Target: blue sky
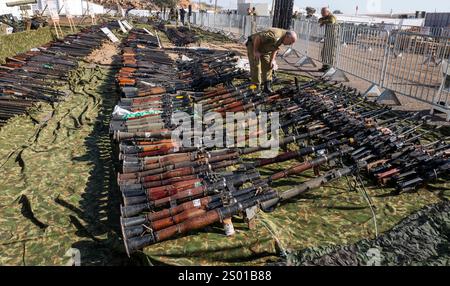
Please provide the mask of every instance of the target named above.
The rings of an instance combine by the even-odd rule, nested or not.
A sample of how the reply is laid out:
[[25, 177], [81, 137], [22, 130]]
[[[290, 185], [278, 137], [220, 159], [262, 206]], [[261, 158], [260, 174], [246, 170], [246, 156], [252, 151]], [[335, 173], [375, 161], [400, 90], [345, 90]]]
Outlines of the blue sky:
[[[295, 0], [295, 5], [302, 8], [309, 6], [317, 8], [329, 5], [332, 10], [340, 10], [347, 14], [354, 14], [357, 4], [359, 7], [359, 13], [371, 13], [384, 12], [389, 13], [392, 8], [394, 13], [405, 12], [413, 12], [417, 10], [432, 12], [436, 11], [441, 12], [450, 12], [450, 0], [373, 0]], [[236, 0], [218, 0], [218, 5], [227, 8], [232, 8], [236, 7]], [[273, 0], [250, 0], [254, 3], [269, 3], [270, 6]], [[214, 0], [200, 0], [205, 3], [214, 3]], [[197, 0], [192, 0], [196, 2]]]

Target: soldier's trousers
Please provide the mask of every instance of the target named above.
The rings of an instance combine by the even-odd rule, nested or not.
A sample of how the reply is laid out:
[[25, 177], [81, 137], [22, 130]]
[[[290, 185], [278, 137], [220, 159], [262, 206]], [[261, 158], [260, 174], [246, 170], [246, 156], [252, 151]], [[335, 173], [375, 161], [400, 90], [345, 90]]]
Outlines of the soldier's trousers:
[[336, 37], [332, 34], [333, 35], [326, 35], [323, 47], [321, 53], [321, 57], [323, 64], [331, 66], [334, 66], [335, 62], [336, 53], [337, 41]]
[[255, 60], [254, 56], [252, 42], [247, 45], [247, 52], [249, 60], [250, 68], [251, 79], [252, 83], [260, 85], [265, 82], [272, 80], [273, 71], [271, 67], [270, 58], [270, 54], [263, 55], [259, 60]]

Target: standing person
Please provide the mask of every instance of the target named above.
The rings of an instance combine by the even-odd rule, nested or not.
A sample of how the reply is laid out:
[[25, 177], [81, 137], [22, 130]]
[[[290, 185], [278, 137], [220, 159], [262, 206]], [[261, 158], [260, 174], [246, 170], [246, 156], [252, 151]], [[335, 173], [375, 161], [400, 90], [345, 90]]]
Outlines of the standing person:
[[185, 20], [186, 10], [182, 7], [181, 6], [180, 13], [180, 19], [183, 25], [185, 24]]
[[271, 28], [267, 30], [254, 34], [249, 37], [246, 45], [247, 47], [247, 52], [249, 60], [251, 75], [251, 82], [256, 85], [259, 91], [262, 83], [264, 84], [263, 92], [269, 93], [273, 92], [271, 88], [273, 69], [276, 63], [275, 59], [281, 45], [292, 45], [297, 39], [297, 34], [293, 31], [288, 31], [277, 28]]
[[179, 16], [179, 11], [177, 7], [175, 7], [174, 11], [174, 15], [176, 23], [177, 27], [178, 26]]
[[298, 11], [295, 11], [293, 15], [292, 14], [291, 29], [295, 30], [295, 22], [298, 18], [299, 20], [299, 15]]
[[323, 65], [319, 71], [324, 72], [328, 71], [335, 63], [335, 56], [337, 44], [337, 24], [336, 26], [337, 21], [336, 17], [332, 14], [330, 8], [324, 7], [321, 11], [322, 16], [319, 20], [320, 27], [325, 27], [324, 45], [321, 54]]
[[251, 33], [253, 34], [257, 32], [257, 27], [256, 18], [257, 16], [256, 9], [257, 8], [253, 7], [250, 13], [251, 19]]
[[314, 17], [315, 12], [316, 14], [316, 9], [315, 9], [311, 7], [306, 7], [306, 13], [307, 11], [306, 19], [312, 20]]

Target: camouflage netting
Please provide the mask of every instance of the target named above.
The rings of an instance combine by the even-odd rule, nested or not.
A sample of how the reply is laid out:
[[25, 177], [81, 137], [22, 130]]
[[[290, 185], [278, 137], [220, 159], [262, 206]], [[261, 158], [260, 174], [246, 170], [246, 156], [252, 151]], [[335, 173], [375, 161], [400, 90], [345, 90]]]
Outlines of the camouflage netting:
[[[156, 264], [193, 265], [259, 265], [276, 261], [280, 256], [296, 250], [319, 246], [342, 245], [353, 243], [365, 238], [375, 238], [375, 231], [370, 209], [360, 193], [352, 190], [351, 185], [345, 178], [329, 186], [316, 190], [304, 196], [300, 200], [286, 204], [270, 214], [259, 213], [255, 230], [249, 230], [242, 220], [235, 218], [235, 227], [239, 233], [231, 238], [226, 238], [220, 225], [180, 238], [160, 243], [145, 249], [144, 252], [151, 261]], [[373, 199], [376, 210], [377, 223], [379, 232], [385, 232], [393, 227], [405, 217], [427, 205], [439, 202], [441, 195], [449, 197], [448, 183], [441, 182], [433, 187], [437, 191], [421, 190], [417, 193], [397, 196], [391, 195], [392, 190], [388, 189], [369, 187], [367, 191]], [[312, 177], [313, 173], [308, 173], [303, 176], [280, 181], [276, 186], [280, 190], [287, 190]], [[291, 162], [265, 169], [261, 172], [266, 175], [285, 169], [295, 163]], [[367, 187], [372, 185], [366, 182]]]
[[[112, 70], [84, 64], [71, 75], [67, 89], [72, 91], [65, 101], [54, 105], [40, 104], [25, 116], [16, 117], [0, 130], [0, 265], [65, 265], [73, 262], [70, 257], [71, 247], [80, 250], [82, 265], [120, 265], [133, 263], [183, 265], [264, 265], [271, 262], [277, 262], [282, 255], [309, 248], [323, 246], [350, 245], [364, 239], [373, 239], [376, 235], [371, 211], [362, 195], [353, 188], [352, 178], [341, 180], [331, 185], [306, 194], [300, 199], [284, 205], [271, 214], [259, 213], [254, 230], [249, 230], [241, 218], [234, 218], [237, 235], [228, 239], [219, 224], [183, 237], [153, 245], [131, 259], [126, 257], [121, 238], [118, 209], [120, 198], [116, 185], [116, 174], [108, 130], [108, 120], [117, 98]], [[373, 182], [365, 181], [365, 185], [374, 202], [379, 233], [387, 232], [409, 215], [429, 205], [435, 204], [450, 196], [449, 183], [442, 180], [424, 189], [412, 194], [391, 195], [392, 189], [374, 187]], [[306, 173], [302, 176], [294, 177], [277, 182], [277, 190], [287, 190], [312, 177], [313, 173]], [[262, 169], [261, 173], [266, 176], [294, 165], [296, 160]]]
[[287, 256], [287, 260], [282, 264], [287, 265], [294, 265], [349, 266], [372, 265], [399, 266], [424, 266], [422, 265], [446, 266], [450, 266], [450, 201], [445, 201], [438, 204], [426, 207], [418, 212], [408, 217], [388, 232], [382, 235], [375, 240], [363, 240], [355, 244], [347, 246], [325, 247], [310, 249], [297, 253], [291, 253]]
[[108, 131], [108, 118], [117, 99], [117, 95], [112, 71], [94, 66], [82, 65], [79, 69], [72, 73], [70, 82], [66, 88], [72, 91], [65, 101], [53, 105], [40, 104], [26, 115], [14, 118], [0, 130], [0, 170], [2, 174], [0, 181], [0, 265], [64, 265], [71, 262], [71, 247], [80, 250], [82, 264], [88, 265], [109, 264], [123, 264], [123, 258], [122, 245], [119, 239], [121, 233], [117, 229], [119, 216], [118, 212], [119, 200], [115, 186], [111, 147]]

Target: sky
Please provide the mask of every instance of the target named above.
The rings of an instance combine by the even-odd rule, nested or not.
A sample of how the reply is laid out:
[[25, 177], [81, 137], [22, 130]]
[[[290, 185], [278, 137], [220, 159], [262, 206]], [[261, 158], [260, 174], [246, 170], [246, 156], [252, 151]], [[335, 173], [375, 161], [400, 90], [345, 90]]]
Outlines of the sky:
[[[328, 6], [333, 10], [340, 10], [346, 14], [355, 14], [356, 6], [359, 6], [359, 14], [368, 13], [389, 13], [392, 9], [394, 13], [400, 13], [420, 11], [435, 12], [450, 12], [450, 0], [295, 0], [295, 7], [304, 8], [307, 6], [318, 8]], [[236, 8], [236, 0], [217, 0], [219, 5], [225, 8]], [[273, 0], [247, 0], [247, 2], [256, 3], [269, 3], [270, 6]], [[200, 0], [204, 3], [210, 3], [214, 4], [214, 0]], [[199, 0], [191, 0], [195, 2]]]

